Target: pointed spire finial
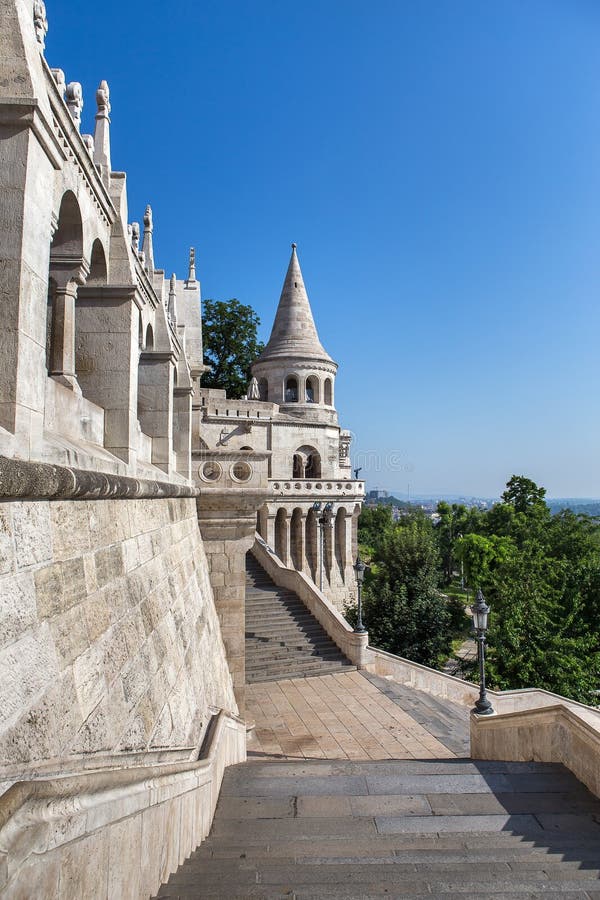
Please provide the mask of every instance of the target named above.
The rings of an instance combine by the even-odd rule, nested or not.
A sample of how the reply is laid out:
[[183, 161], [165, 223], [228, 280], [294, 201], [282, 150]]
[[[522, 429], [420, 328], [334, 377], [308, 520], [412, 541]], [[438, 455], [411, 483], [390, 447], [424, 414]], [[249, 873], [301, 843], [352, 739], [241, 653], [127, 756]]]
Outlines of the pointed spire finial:
[[297, 244], [294, 242], [292, 242], [291, 246], [293, 250], [296, 250], [297, 248]]
[[33, 5], [33, 13], [34, 27], [37, 41], [41, 45], [41, 49], [45, 50], [45, 40], [48, 29], [48, 23], [45, 3], [41, 0], [34, 0]]
[[188, 281], [196, 281], [195, 255], [195, 248], [191, 247], [189, 255], [189, 262]]
[[102, 79], [96, 92], [97, 112], [95, 118], [94, 149], [94, 162], [99, 169], [103, 179], [107, 180], [111, 170], [110, 135], [110, 121], [109, 114], [111, 109], [110, 102], [110, 93], [108, 83]]
[[296, 244], [292, 243], [292, 252], [272, 330], [269, 340], [258, 360], [260, 362], [270, 359], [288, 357], [323, 360], [329, 362], [334, 362], [320, 343], [304, 282], [296, 249]]
[[153, 277], [154, 271], [153, 237], [153, 219], [151, 206], [148, 203], [144, 215], [144, 229], [142, 250], [145, 257], [145, 268], [151, 278]]
[[81, 118], [81, 113], [84, 105], [83, 100], [82, 85], [77, 82], [70, 82], [66, 88], [66, 95], [65, 100], [72, 118], [77, 129], [80, 130]]

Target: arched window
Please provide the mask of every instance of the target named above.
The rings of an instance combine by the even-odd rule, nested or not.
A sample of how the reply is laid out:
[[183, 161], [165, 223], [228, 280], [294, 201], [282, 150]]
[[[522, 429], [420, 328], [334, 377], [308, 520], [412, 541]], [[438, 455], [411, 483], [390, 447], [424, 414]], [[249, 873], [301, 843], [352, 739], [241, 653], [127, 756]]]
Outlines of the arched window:
[[154, 339], [153, 330], [151, 324], [148, 324], [146, 331], [145, 346], [145, 351], [152, 351], [154, 348]]
[[268, 401], [268, 382], [266, 378], [261, 378], [258, 383], [259, 385], [259, 393], [261, 401]]
[[306, 381], [306, 403], [319, 403], [319, 380], [314, 376], [309, 376]]
[[286, 379], [285, 390], [285, 402], [287, 403], [298, 402], [298, 382], [297, 377], [291, 376]]
[[332, 382], [331, 378], [326, 378], [324, 385], [324, 401], [325, 405], [330, 406], [332, 405]]
[[107, 284], [107, 267], [106, 258], [103, 246], [100, 240], [96, 239], [93, 244], [92, 249], [90, 265], [90, 272], [86, 282], [87, 286]]
[[293, 458], [293, 478], [321, 478], [321, 460], [320, 455], [314, 447], [304, 445], [295, 452]]

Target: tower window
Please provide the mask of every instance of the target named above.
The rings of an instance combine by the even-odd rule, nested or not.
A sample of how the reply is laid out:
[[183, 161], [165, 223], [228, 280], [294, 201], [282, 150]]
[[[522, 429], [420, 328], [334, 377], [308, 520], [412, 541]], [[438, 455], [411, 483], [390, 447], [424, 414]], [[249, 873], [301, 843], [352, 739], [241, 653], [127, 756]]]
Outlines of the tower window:
[[286, 381], [285, 392], [285, 403], [298, 402], [298, 380], [294, 377], [288, 377]]

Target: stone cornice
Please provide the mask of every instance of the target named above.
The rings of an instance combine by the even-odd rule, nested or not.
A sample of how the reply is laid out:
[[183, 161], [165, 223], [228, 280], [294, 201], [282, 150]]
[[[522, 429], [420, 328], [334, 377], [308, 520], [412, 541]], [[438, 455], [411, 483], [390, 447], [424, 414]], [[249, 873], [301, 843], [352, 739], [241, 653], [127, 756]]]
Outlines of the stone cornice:
[[8, 458], [0, 455], [0, 501], [17, 500], [83, 500], [128, 499], [195, 498], [200, 494], [194, 486], [142, 479], [68, 467]]

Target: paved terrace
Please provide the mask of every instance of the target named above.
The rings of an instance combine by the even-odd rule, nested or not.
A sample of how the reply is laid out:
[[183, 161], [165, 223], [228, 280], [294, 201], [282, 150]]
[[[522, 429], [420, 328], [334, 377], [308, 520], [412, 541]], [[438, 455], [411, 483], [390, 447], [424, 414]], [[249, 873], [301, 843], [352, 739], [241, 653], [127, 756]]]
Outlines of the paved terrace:
[[258, 683], [247, 686], [247, 717], [256, 721], [256, 727], [248, 746], [249, 758], [264, 756], [281, 758], [374, 760], [391, 759], [443, 759], [468, 756], [469, 749], [468, 728], [469, 711], [465, 708], [363, 672], [352, 671], [345, 673]]

